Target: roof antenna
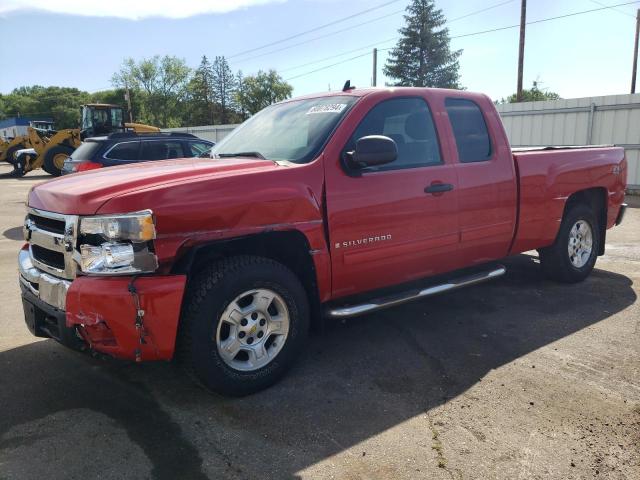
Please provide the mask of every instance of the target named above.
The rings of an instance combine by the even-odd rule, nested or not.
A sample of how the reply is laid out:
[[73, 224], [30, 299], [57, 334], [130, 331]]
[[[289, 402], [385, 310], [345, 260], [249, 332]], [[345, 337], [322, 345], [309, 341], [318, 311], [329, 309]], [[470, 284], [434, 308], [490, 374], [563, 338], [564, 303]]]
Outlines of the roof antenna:
[[346, 91], [352, 90], [356, 88], [355, 86], [351, 86], [350, 80], [347, 80], [344, 85], [342, 91], [344, 92], [348, 92]]

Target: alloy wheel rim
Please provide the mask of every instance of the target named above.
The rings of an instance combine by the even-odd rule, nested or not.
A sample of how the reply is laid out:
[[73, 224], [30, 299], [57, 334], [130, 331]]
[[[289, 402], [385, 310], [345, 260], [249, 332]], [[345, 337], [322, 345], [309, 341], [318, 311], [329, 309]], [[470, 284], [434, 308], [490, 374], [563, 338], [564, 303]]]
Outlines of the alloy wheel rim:
[[578, 220], [572, 227], [569, 234], [568, 251], [569, 258], [573, 266], [577, 268], [582, 268], [587, 264], [591, 256], [593, 245], [593, 233], [590, 224], [584, 220]]
[[269, 364], [283, 348], [289, 333], [290, 317], [286, 303], [280, 295], [269, 289], [255, 289], [241, 293], [228, 305], [221, 317], [216, 331], [215, 340], [219, 355], [226, 364], [234, 369], [242, 371], [255, 371]]

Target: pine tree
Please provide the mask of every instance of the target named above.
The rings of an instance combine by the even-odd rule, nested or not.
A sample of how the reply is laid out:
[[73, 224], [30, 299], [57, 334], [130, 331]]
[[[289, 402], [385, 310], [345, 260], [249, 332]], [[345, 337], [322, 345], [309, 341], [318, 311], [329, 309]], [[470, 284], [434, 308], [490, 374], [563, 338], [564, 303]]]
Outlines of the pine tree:
[[400, 86], [435, 87], [444, 88], [461, 88], [459, 84], [459, 65], [458, 60], [463, 50], [451, 51], [449, 33], [447, 28], [443, 28], [446, 20], [441, 10], [435, 7], [433, 0], [413, 0], [406, 8], [407, 13], [404, 17], [407, 25], [399, 30], [401, 37], [396, 46], [391, 52], [383, 70], [385, 75], [395, 80], [393, 85]]
[[244, 97], [245, 87], [244, 82], [244, 78], [242, 70], [239, 70], [236, 76], [236, 91], [234, 97], [234, 108], [240, 116], [241, 121], [247, 120], [248, 115], [245, 106], [242, 100]]
[[228, 123], [235, 95], [236, 85], [236, 79], [225, 57], [223, 56], [216, 56], [212, 67], [213, 75], [214, 97], [219, 109], [219, 115], [218, 117], [219, 123], [224, 124]]
[[214, 123], [215, 108], [213, 68], [206, 56], [203, 56], [200, 65], [195, 71], [189, 85], [189, 91], [191, 99], [193, 103], [191, 122], [198, 125], [205, 124]]

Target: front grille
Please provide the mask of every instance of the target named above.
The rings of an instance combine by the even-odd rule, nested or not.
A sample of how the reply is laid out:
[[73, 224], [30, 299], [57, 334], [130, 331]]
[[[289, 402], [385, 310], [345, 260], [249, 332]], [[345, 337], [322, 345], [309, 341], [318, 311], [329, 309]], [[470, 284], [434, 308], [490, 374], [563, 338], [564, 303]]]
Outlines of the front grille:
[[31, 249], [34, 259], [40, 262], [60, 270], [65, 270], [65, 261], [64, 254], [60, 252], [53, 251], [36, 245], [31, 245]]
[[65, 230], [65, 221], [63, 220], [51, 218], [40, 216], [33, 214], [29, 214], [28, 219], [35, 224], [35, 226], [42, 230], [59, 234], [64, 234]]
[[[26, 233], [29, 239], [31, 259], [35, 266], [51, 275], [69, 280], [73, 280], [76, 276], [77, 266], [73, 256], [77, 242], [77, 233], [78, 217], [73, 215], [64, 215], [30, 208], [25, 225]], [[69, 245], [74, 247], [68, 249]]]

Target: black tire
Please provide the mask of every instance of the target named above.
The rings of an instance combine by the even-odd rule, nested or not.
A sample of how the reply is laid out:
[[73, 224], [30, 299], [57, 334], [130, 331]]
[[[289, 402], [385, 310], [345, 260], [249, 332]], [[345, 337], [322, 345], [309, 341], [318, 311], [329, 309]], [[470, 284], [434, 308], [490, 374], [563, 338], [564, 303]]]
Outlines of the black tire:
[[[204, 269], [190, 282], [183, 310], [179, 335], [178, 360], [190, 376], [210, 390], [226, 395], [237, 396], [247, 395], [269, 387], [280, 379], [291, 366], [306, 343], [309, 329], [309, 307], [305, 290], [299, 280], [286, 266], [269, 259], [251, 256], [237, 256], [221, 260]], [[256, 370], [246, 371], [233, 368], [221, 357], [216, 341], [216, 333], [223, 314], [231, 302], [244, 293], [254, 289], [267, 289], [276, 293], [285, 302], [289, 317], [289, 330], [283, 345], [268, 364]], [[268, 340], [265, 335], [264, 342]]]
[[55, 160], [56, 156], [60, 155], [64, 155], [69, 156], [73, 153], [74, 149], [70, 147], [63, 145], [58, 145], [49, 149], [45, 154], [44, 161], [42, 167], [45, 171], [51, 175], [56, 176], [60, 176], [62, 172], [61, 167], [55, 165]]
[[[582, 204], [577, 204], [569, 207], [565, 214], [555, 241], [553, 245], [539, 251], [542, 270], [547, 277], [553, 280], [564, 283], [575, 283], [580, 282], [587, 278], [593, 269], [596, 262], [601, 240], [599, 233], [600, 231], [596, 215], [589, 206]], [[571, 231], [575, 224], [581, 221], [586, 222], [590, 227], [592, 234], [592, 242], [591, 251], [587, 261], [580, 267], [575, 266], [572, 262], [568, 251]]]
[[24, 145], [20, 144], [21, 145], [15, 145], [7, 149], [6, 156], [6, 161], [12, 165], [15, 161], [14, 156], [15, 152], [21, 149], [25, 149]]

